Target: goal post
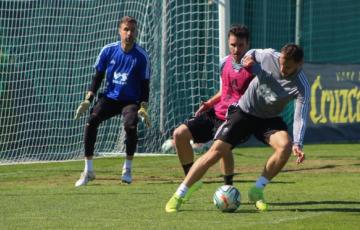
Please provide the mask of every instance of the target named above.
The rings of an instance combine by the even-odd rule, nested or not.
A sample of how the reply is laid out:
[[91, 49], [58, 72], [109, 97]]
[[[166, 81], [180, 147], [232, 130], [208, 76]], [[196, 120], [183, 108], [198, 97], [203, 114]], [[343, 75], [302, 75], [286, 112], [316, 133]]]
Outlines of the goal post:
[[230, 0], [219, 0], [218, 3], [219, 26], [219, 56], [220, 58], [224, 57], [228, 54], [229, 50], [227, 43], [228, 37], [227, 39], [227, 34], [230, 27]]

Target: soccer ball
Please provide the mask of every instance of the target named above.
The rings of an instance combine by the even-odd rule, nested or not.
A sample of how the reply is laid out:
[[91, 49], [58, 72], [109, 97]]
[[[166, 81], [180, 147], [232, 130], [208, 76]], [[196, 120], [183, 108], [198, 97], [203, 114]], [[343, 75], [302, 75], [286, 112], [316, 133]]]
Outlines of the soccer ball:
[[161, 149], [162, 153], [175, 153], [174, 141], [172, 139], [168, 139], [162, 144]]
[[236, 211], [239, 207], [240, 205], [241, 195], [239, 191], [236, 187], [229, 185], [223, 185], [217, 189], [213, 197], [213, 200], [214, 204], [220, 211], [225, 212], [232, 212]]

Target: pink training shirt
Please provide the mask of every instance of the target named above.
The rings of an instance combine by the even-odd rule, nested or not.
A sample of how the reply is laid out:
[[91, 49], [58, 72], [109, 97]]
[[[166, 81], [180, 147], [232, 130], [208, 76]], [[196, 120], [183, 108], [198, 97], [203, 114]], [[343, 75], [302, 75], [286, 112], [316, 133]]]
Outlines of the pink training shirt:
[[221, 74], [221, 79], [222, 83], [221, 90], [221, 98], [219, 102], [214, 106], [215, 113], [218, 118], [222, 120], [225, 120], [226, 115], [228, 107], [233, 103], [237, 102], [244, 93], [247, 88], [253, 77], [252, 73], [247, 69], [242, 67], [238, 70], [234, 69], [233, 64], [233, 60], [231, 55], [228, 55], [223, 66]]

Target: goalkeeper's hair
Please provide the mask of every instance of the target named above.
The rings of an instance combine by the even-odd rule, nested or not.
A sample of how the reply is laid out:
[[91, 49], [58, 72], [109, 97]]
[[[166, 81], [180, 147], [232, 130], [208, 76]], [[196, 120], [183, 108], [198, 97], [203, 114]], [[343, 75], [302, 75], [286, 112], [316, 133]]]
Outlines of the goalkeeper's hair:
[[232, 35], [237, 37], [238, 38], [245, 38], [248, 43], [250, 35], [248, 28], [247, 27], [247, 26], [239, 24], [236, 24], [232, 25], [228, 33], [228, 38]]
[[304, 53], [302, 47], [301, 47], [298, 45], [292, 43], [288, 43], [282, 47], [281, 52], [287, 59], [292, 59], [293, 61], [298, 63], [299, 62], [303, 61]]
[[133, 17], [129, 16], [125, 16], [121, 18], [118, 24], [118, 28], [119, 27], [124, 23], [135, 23], [133, 24], [137, 25], [137, 20]]

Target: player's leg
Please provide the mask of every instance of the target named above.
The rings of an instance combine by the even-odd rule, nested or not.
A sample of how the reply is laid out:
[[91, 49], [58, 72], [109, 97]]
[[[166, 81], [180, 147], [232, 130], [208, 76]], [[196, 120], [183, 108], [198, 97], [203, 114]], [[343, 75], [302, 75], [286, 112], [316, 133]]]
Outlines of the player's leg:
[[190, 142], [193, 138], [191, 132], [186, 124], [182, 124], [174, 130], [173, 135], [173, 139], [175, 144], [175, 148], [180, 162], [183, 168], [185, 176], [188, 173], [194, 161], [194, 155], [192, 147], [190, 143]]
[[[175, 144], [176, 151], [180, 162], [184, 171], [185, 176], [187, 175], [194, 161], [194, 155], [192, 147], [190, 143], [191, 140], [193, 140], [192, 134], [190, 130], [187, 125], [188, 125], [189, 125], [187, 122], [185, 126], [185, 124], [180, 125], [179, 127], [174, 130], [173, 137]], [[188, 201], [194, 192], [198, 190], [202, 187], [203, 183], [200, 181], [190, 188], [188, 192], [184, 198], [184, 201]], [[194, 129], [195, 125], [191, 125], [195, 122], [191, 122], [190, 125]]]
[[284, 167], [288, 160], [291, 154], [292, 148], [292, 141], [290, 137], [286, 131], [277, 131], [270, 136], [269, 140], [269, 144], [274, 150], [274, 152], [271, 157], [267, 161], [262, 173], [262, 176], [266, 177], [269, 180], [273, 179], [281, 170]]
[[223, 176], [225, 185], [233, 185], [234, 167], [234, 161], [233, 154], [225, 154], [220, 160], [220, 166]]
[[209, 150], [203, 155], [198, 159], [195, 162], [188, 173], [183, 182], [179, 187], [175, 193], [170, 199], [167, 203], [165, 208], [166, 212], [177, 212], [179, 209], [189, 188], [194, 185], [197, 181], [199, 181], [209, 168], [217, 162], [218, 162], [222, 155], [227, 154], [231, 154], [231, 145], [227, 143], [220, 140], [216, 140]]
[[[220, 169], [224, 179], [224, 184], [227, 185], [233, 185], [234, 167], [234, 161], [233, 154], [227, 154], [221, 158], [220, 161]], [[215, 114], [215, 112], [214, 111], [212, 119], [212, 124], [213, 136], [215, 136], [215, 133], [217, 129], [221, 126], [224, 121], [219, 119]]]
[[[225, 136], [219, 137], [229, 143], [233, 143], [237, 142], [238, 144], [246, 142], [249, 138], [248, 129], [246, 125], [240, 123], [248, 123], [247, 118], [242, 115], [244, 114], [235, 108], [236, 107], [231, 106], [229, 109], [229, 116], [231, 116], [234, 123], [229, 125], [231, 126], [229, 127], [237, 125], [235, 124], [237, 123], [241, 124], [242, 127], [232, 128], [240, 131], [236, 131], [242, 134], [240, 135], [234, 135], [235, 138], [231, 139], [226, 139], [229, 138]], [[220, 167], [223, 174], [224, 182], [225, 185], [233, 185], [234, 169], [234, 161], [233, 154], [228, 154], [223, 156], [220, 160]]]
[[[209, 168], [217, 162], [224, 156], [231, 153], [231, 148], [237, 144], [237, 140], [241, 140], [243, 136], [248, 136], [248, 132], [246, 122], [247, 121], [242, 119], [242, 114], [239, 110], [235, 109], [229, 112], [228, 114], [229, 119], [221, 125], [217, 132], [215, 136], [215, 140], [211, 148], [194, 163], [186, 177], [175, 193], [167, 203], [165, 208], [166, 212], [174, 212], [178, 211], [188, 190], [195, 182], [199, 181]], [[243, 131], [239, 130], [240, 125], [244, 127]]]
[[[221, 122], [217, 118], [213, 109], [210, 110], [188, 120], [183, 124], [178, 127], [173, 133], [173, 137], [179, 159], [184, 171], [185, 176], [187, 175], [194, 162], [194, 155], [192, 147], [190, 143], [191, 139], [195, 143], [204, 143], [209, 141], [213, 139], [214, 128], [216, 124]], [[202, 187], [203, 183], [202, 181], [198, 181], [190, 187], [184, 198], [184, 201], [188, 201], [194, 192], [198, 190]]]
[[192, 117], [191, 119], [187, 120], [183, 124], [176, 128], [173, 134], [173, 137], [175, 144], [176, 151], [186, 176], [194, 161], [194, 155], [192, 147], [190, 143], [191, 139], [195, 143], [203, 143], [207, 142], [213, 138], [213, 134], [215, 113], [213, 109], [203, 113], [196, 117]]
[[136, 150], [138, 140], [137, 131], [138, 116], [137, 112], [139, 108], [138, 105], [134, 104], [130, 104], [123, 107], [122, 112], [123, 120], [124, 124], [125, 136], [126, 158], [123, 165], [122, 174], [121, 178], [122, 182], [129, 184], [132, 182], [132, 161], [134, 157], [134, 154]]
[[249, 131], [247, 123], [247, 118], [243, 116], [243, 114], [239, 108], [231, 107], [228, 112], [228, 120], [223, 123], [219, 128], [216, 133], [214, 138], [215, 140], [213, 144], [207, 153], [202, 156], [196, 161], [183, 182], [183, 184], [189, 187], [197, 181], [206, 173], [207, 169], [217, 162], [221, 159], [224, 160], [223, 164], [228, 164], [228, 168], [224, 168], [225, 173], [233, 174], [233, 159], [231, 150], [238, 143], [245, 139], [249, 136]]
[[85, 185], [90, 181], [95, 179], [95, 175], [93, 167], [93, 158], [96, 140], [98, 128], [101, 122], [108, 119], [116, 114], [113, 108], [114, 106], [112, 102], [104, 97], [101, 97], [90, 111], [90, 115], [85, 126], [84, 137], [85, 161], [85, 165], [84, 170], [79, 179], [75, 184], [76, 188], [77, 187]]
[[215, 140], [213, 145], [211, 147], [208, 152], [207, 152], [198, 159], [195, 162], [191, 168], [188, 174], [185, 178], [183, 182], [187, 187], [191, 187], [196, 181], [200, 180], [209, 168], [219, 161], [222, 157], [227, 155], [233, 153], [231, 153], [232, 145], [220, 140]]
[[264, 120], [262, 126], [262, 130], [257, 132], [256, 136], [261, 140], [269, 145], [273, 148], [274, 152], [267, 161], [263, 169], [261, 176], [257, 180], [254, 187], [251, 188], [249, 192], [249, 200], [255, 202], [256, 206], [259, 210], [265, 211], [269, 208], [264, 199], [263, 191], [265, 187], [281, 170], [287, 162], [291, 154], [292, 142], [290, 137], [286, 130], [287, 128], [285, 123], [279, 117], [274, 119], [268, 119]]

